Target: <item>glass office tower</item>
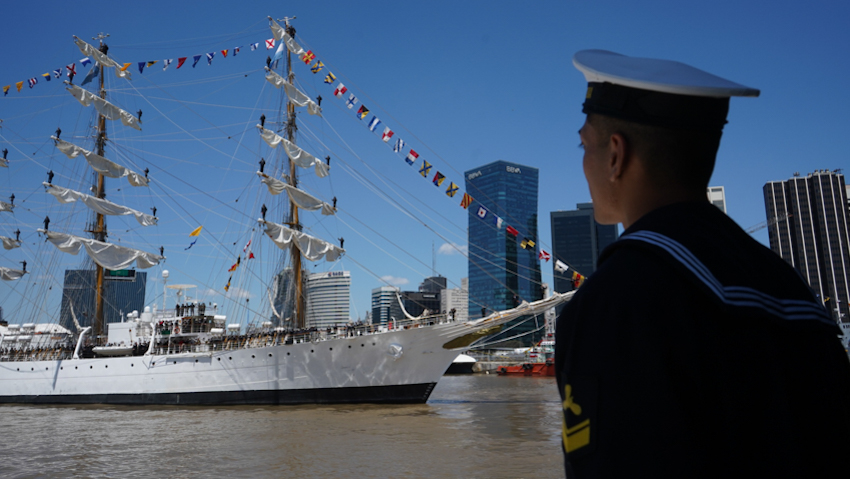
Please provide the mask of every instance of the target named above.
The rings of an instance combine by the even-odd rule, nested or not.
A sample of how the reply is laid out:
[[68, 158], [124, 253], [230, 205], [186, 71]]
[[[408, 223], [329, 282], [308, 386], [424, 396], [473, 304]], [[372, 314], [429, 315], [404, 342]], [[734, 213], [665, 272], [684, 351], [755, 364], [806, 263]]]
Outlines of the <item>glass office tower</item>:
[[493, 311], [513, 308], [520, 300], [534, 301], [542, 298], [540, 266], [536, 247], [522, 248], [516, 236], [509, 233], [508, 226], [517, 230], [519, 238], [527, 238], [537, 243], [538, 169], [500, 160], [465, 172], [465, 189], [475, 199], [468, 208], [469, 261], [468, 266], [469, 290], [469, 318], [478, 318], [482, 316], [482, 308], [487, 315]]
[[[595, 271], [600, 253], [618, 238], [618, 225], [601, 225], [594, 220], [593, 203], [579, 203], [576, 210], [558, 211], [550, 212], [552, 243], [552, 263], [554, 279], [554, 290], [561, 293], [573, 290], [572, 269], [585, 276], [589, 276]], [[570, 266], [570, 270], [562, 273], [554, 269], [555, 260], [559, 260]]]

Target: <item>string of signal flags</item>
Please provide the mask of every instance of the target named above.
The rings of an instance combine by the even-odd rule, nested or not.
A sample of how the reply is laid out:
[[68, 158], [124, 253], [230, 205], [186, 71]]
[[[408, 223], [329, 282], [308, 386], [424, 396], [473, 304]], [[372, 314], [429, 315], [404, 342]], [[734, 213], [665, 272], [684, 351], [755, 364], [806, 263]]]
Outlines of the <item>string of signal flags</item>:
[[[284, 45], [293, 54], [297, 55], [314, 75], [325, 71], [323, 82], [329, 85], [335, 98], [345, 102], [346, 107], [354, 112], [357, 119], [363, 122], [370, 132], [380, 135], [380, 139], [425, 179], [429, 179], [439, 189], [446, 183], [445, 195], [454, 198], [460, 191], [460, 187], [441, 172], [435, 169], [425, 158], [421, 158], [418, 152], [406, 145], [405, 141], [388, 126], [383, 124], [381, 119], [375, 114], [352, 92], [331, 72], [312, 50], [305, 50], [294, 40], [294, 36], [269, 16], [273, 39], [279, 41], [278, 48], [272, 61], [277, 63], [282, 57]], [[516, 238], [521, 248], [536, 251], [539, 259], [549, 262], [552, 258], [550, 253], [538, 247], [533, 239], [525, 236], [499, 216], [478, 202], [467, 192], [462, 192], [460, 206], [465, 209], [472, 207], [476, 215], [483, 221], [491, 221], [498, 231], [504, 228], [506, 233]], [[570, 267], [561, 260], [555, 259], [555, 270], [565, 275]], [[573, 269], [572, 280], [576, 288], [582, 284], [585, 277]], [[434, 174], [430, 176], [433, 168]]]
[[[21, 92], [25, 84], [32, 90], [40, 81], [50, 82], [52, 78], [60, 79], [63, 75], [68, 77], [72, 83], [77, 74], [77, 65], [79, 64], [81, 69], [87, 66], [92, 66], [84, 78], [80, 85], [86, 85], [99, 75], [100, 68], [96, 61], [87, 56], [78, 61], [70, 63], [64, 66], [3, 87], [3, 95], [7, 96], [14, 85], [16, 92]], [[144, 70], [158, 64], [162, 64], [162, 71], [166, 70], [176, 61], [175, 70], [182, 68], [185, 64], [191, 63], [192, 69], [196, 67], [201, 60], [205, 59], [208, 65], [212, 65], [213, 59], [219, 56], [223, 59], [236, 56], [246, 47], [240, 46], [232, 48], [176, 58], [122, 63], [116, 68], [123, 72], [127, 72], [131, 66], [136, 65], [140, 74], [143, 74]], [[275, 48], [277, 42], [274, 38], [249, 44], [249, 52], [263, 49], [268, 50]]]

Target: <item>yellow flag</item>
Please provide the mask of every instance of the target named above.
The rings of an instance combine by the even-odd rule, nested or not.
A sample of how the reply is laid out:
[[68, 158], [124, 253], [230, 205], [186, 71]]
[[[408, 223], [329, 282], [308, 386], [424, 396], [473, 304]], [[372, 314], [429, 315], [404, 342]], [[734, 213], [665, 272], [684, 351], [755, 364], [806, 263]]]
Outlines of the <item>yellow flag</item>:
[[126, 71], [127, 69], [132, 63], [125, 63], [123, 67], [120, 68], [120, 71]]
[[20, 92], [22, 88], [24, 82], [22, 81], [20, 82], [18, 82], [15, 84], [17, 88], [17, 91]]
[[189, 234], [190, 237], [199, 236], [200, 233], [203, 227], [201, 226], [198, 227]]

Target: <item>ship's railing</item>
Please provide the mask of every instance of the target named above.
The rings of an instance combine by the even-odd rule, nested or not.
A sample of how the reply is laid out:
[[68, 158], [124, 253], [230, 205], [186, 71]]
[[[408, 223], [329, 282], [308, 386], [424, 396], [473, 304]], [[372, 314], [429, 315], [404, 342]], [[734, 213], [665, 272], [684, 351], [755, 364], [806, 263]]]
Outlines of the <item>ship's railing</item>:
[[[374, 324], [353, 323], [320, 329], [314, 328], [299, 330], [268, 330], [246, 334], [230, 334], [220, 335], [198, 334], [208, 331], [209, 323], [198, 323], [190, 321], [181, 334], [164, 334], [158, 331], [152, 353], [156, 355], [164, 355], [194, 353], [207, 353], [279, 345], [296, 344], [384, 334], [394, 331], [455, 322], [453, 318], [442, 314], [409, 320], [397, 320], [385, 326]], [[42, 347], [20, 346], [0, 348], [0, 361], [71, 360], [74, 352], [74, 344]], [[144, 355], [148, 350], [149, 340], [142, 340], [134, 345], [133, 356]], [[176, 315], [168, 316], [172, 311], [165, 311], [166, 315], [157, 315], [158, 320], [167, 318], [177, 319]]]

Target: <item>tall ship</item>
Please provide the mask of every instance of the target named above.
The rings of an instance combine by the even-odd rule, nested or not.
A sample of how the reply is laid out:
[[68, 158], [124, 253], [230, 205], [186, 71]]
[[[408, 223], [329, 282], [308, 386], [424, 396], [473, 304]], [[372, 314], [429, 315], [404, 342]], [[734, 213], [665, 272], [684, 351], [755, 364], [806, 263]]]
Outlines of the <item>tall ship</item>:
[[[292, 65], [304, 62], [314, 75], [323, 64], [297, 43], [290, 19], [269, 19], [273, 48], [265, 59], [256, 55], [255, 68], [232, 80], [251, 82], [272, 105], [240, 107], [261, 114], [256, 125], [243, 126], [238, 140], [253, 157], [229, 155], [241, 168], [204, 163], [204, 150], [222, 153], [234, 135], [227, 127], [210, 123], [195, 129], [171, 120], [167, 100], [193, 112], [201, 124], [206, 118], [160, 84], [132, 84], [131, 64], [116, 61], [103, 33], [89, 41], [73, 39], [91, 70], [62, 72], [63, 87], [77, 102], [62, 108], [62, 123], [39, 148], [52, 150], [42, 183], [46, 201], [27, 195], [27, 206], [12, 196], [0, 205], [0, 215], [35, 214], [34, 202], [51, 203], [38, 229], [0, 236], [7, 253], [20, 248], [29, 251], [28, 261], [0, 264], [0, 275], [23, 299], [13, 322], [0, 322], [0, 403], [192, 404], [425, 403], [440, 377], [462, 350], [516, 318], [539, 315], [570, 299], [568, 294], [557, 294], [474, 320], [458, 320], [453, 312], [425, 311], [415, 316], [407, 313], [384, 323], [326, 322], [306, 290], [308, 270], [320, 262], [336, 263], [347, 254], [343, 240], [325, 240], [307, 220], [319, 223], [339, 214], [337, 200], [302, 187], [332, 181], [331, 157], [309, 151], [328, 148], [313, 134], [301, 139], [299, 113], [322, 120], [321, 96], [314, 98], [301, 91]], [[93, 271], [81, 285], [93, 298], [93, 310], [63, 295], [61, 316], [45, 299], [59, 284], [56, 255], [80, 255]], [[120, 321], [108, 321], [108, 285], [117, 280], [143, 275], [146, 269], [163, 288], [140, 310], [120, 311]], [[227, 302], [220, 305], [203, 299], [218, 278], [189, 278], [207, 288], [172, 281], [165, 262], [229, 262], [231, 254], [235, 260], [226, 273]], [[167, 149], [154, 152], [146, 146], [170, 141], [170, 129], [202, 145], [196, 154], [177, 158]], [[184, 249], [156, 231], [163, 221], [182, 222], [189, 231]], [[211, 65], [216, 52], [177, 59], [172, 69], [205, 60]], [[211, 185], [231, 184], [232, 201], [210, 194]], [[229, 218], [223, 231], [207, 231], [203, 224], [212, 218]], [[189, 177], [174, 174], [172, 165], [195, 164], [197, 173]], [[169, 124], [147, 138], [143, 131], [144, 120]], [[325, 78], [338, 98], [346, 88], [330, 72]], [[20, 167], [6, 151], [0, 167]], [[200, 255], [196, 241], [207, 236], [208, 252]], [[152, 68], [158, 61], [138, 62], [139, 74]], [[72, 123], [84, 133], [61, 132]], [[253, 288], [262, 294], [235, 294]], [[107, 220], [125, 222], [108, 229]], [[257, 165], [256, 170], [245, 174], [247, 164]], [[230, 57], [246, 52], [234, 47]], [[164, 72], [173, 60], [162, 60]], [[27, 310], [33, 319], [20, 319]], [[112, 198], [128, 200], [130, 207]]]

